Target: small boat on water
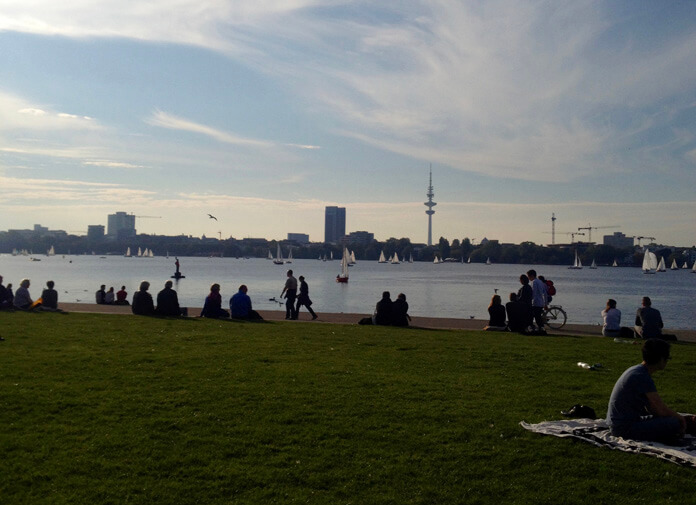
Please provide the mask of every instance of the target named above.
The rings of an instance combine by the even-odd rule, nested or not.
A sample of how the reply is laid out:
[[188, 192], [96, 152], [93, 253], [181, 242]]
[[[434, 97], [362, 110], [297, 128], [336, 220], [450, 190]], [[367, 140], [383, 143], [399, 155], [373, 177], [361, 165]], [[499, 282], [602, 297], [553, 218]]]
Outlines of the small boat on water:
[[688, 266], [687, 261], [685, 261], [682, 267], [682, 269], [688, 269]]
[[124, 257], [128, 257], [128, 258], [132, 257], [131, 251], [130, 247], [127, 247], [127, 249], [124, 255]]
[[656, 271], [659, 272], [666, 272], [666, 267], [664, 259], [664, 257], [661, 257], [658, 264]]
[[383, 250], [382, 250], [379, 258], [378, 263], [386, 263], [388, 262], [386, 258]]
[[47, 252], [47, 256], [54, 256], [55, 254], [55, 250], [53, 244]]
[[283, 259], [281, 248], [279, 242], [277, 245], [277, 251], [276, 256], [273, 260], [273, 263], [277, 265], [282, 265], [286, 262]]
[[670, 267], [671, 270], [678, 270], [679, 268], [676, 262], [676, 259], [673, 259], [673, 261]]
[[618, 265], [616, 259], [614, 259], [612, 266], [613, 267], [617, 267]]
[[336, 282], [341, 283], [348, 283], [349, 276], [348, 272], [348, 268], [349, 254], [346, 247], [344, 248], [343, 255], [341, 261], [341, 272], [336, 278]]
[[575, 257], [574, 264], [568, 267], [568, 269], [582, 269], [583, 267], [580, 259], [576, 249], [575, 253]]
[[589, 268], [592, 269], [597, 269], [597, 266], [595, 261], [594, 258]]
[[410, 253], [409, 260], [409, 261], [407, 262], [412, 263], [414, 262], [413, 257], [412, 253], [411, 255]]
[[274, 259], [272, 254], [269, 248], [268, 253], [268, 255], [266, 259], [268, 260], [272, 260]]
[[644, 274], [654, 274], [658, 267], [658, 263], [656, 255], [650, 251], [646, 250], [644, 256], [642, 266], [642, 270]]
[[492, 263], [489, 257], [488, 257], [485, 263], [487, 265], [492, 265]]
[[400, 260], [397, 253], [395, 252], [390, 261], [390, 264], [400, 264]]
[[433, 263], [436, 264], [440, 264], [441, 262], [438, 256], [436, 254], [434, 257]]
[[288, 257], [285, 262], [288, 263], [292, 263], [292, 249], [290, 249]]

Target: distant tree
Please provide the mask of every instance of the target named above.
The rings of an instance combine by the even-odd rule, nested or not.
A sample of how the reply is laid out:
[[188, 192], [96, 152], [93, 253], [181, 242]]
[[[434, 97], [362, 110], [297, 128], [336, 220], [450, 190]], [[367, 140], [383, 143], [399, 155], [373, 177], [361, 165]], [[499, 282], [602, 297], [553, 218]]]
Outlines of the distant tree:
[[449, 242], [446, 238], [442, 237], [440, 237], [438, 245], [438, 249], [441, 259], [445, 258], [450, 257], [450, 253], [451, 249]]

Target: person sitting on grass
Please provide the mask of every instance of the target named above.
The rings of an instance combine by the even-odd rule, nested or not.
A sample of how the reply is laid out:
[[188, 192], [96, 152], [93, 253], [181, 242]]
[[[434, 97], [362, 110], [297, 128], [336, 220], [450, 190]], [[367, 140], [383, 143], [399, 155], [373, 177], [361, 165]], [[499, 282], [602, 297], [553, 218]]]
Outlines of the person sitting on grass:
[[252, 309], [252, 303], [250, 298], [247, 294], [248, 290], [247, 286], [243, 284], [239, 288], [238, 292], [232, 296], [229, 302], [230, 308], [230, 317], [234, 319], [253, 320], [263, 320], [259, 313]]
[[163, 316], [181, 316], [181, 309], [179, 305], [177, 292], [172, 289], [173, 282], [169, 280], [165, 282], [164, 289], [159, 292], [157, 296], [157, 301], [156, 314]]
[[58, 294], [54, 287], [55, 283], [51, 280], [46, 282], [47, 288], [43, 290], [41, 295], [42, 305], [43, 310], [58, 311], [57, 303], [58, 305]]
[[529, 325], [529, 308], [526, 304], [519, 301], [517, 293], [512, 292], [509, 296], [509, 302], [505, 305], [508, 321], [508, 329], [513, 332], [525, 333]]
[[408, 305], [405, 294], [400, 293], [395, 300], [392, 305], [392, 325], [397, 326], [408, 326], [411, 318], [408, 314]]
[[[652, 377], [656, 371], [664, 370], [670, 358], [670, 343], [660, 339], [647, 339], [642, 348], [643, 363], [628, 368], [616, 382], [609, 401], [606, 421], [610, 426], [612, 435], [628, 439], [674, 443], [686, 432], [687, 422], [683, 416], [668, 407], [660, 397]], [[689, 424], [693, 426], [693, 419], [689, 419]]]
[[146, 281], [142, 281], [137, 292], [133, 295], [133, 302], [131, 308], [133, 314], [149, 316], [154, 315], [155, 311], [153, 300], [152, 296], [148, 292], [150, 283]]
[[20, 282], [20, 287], [16, 290], [13, 303], [15, 308], [23, 310], [28, 310], [34, 306], [34, 302], [31, 297], [28, 289], [30, 286], [30, 279], [22, 279]]
[[6, 287], [2, 285], [3, 278], [0, 274], [0, 309], [7, 308], [11, 308], [12, 304], [9, 298], [8, 291]]
[[495, 294], [492, 298], [488, 308], [489, 318], [489, 324], [483, 329], [487, 331], [507, 331], [506, 318], [506, 309], [502, 304], [501, 298], [499, 295]]
[[215, 318], [225, 318], [229, 317], [229, 313], [225, 310], [221, 308], [221, 304], [220, 285], [216, 283], [211, 286], [209, 295], [205, 298], [204, 306], [200, 314], [200, 317]]

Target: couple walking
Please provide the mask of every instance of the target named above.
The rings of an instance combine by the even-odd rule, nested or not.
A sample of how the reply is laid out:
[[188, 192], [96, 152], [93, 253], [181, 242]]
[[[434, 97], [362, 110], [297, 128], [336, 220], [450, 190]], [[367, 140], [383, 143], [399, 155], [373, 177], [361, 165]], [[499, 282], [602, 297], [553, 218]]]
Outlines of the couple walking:
[[318, 317], [311, 307], [312, 302], [308, 295], [309, 288], [304, 276], [299, 276], [300, 285], [299, 290], [299, 297], [297, 293], [298, 281], [293, 275], [293, 270], [288, 270], [286, 282], [280, 296], [286, 298], [286, 315], [285, 319], [297, 320], [300, 307], [304, 305], [312, 316], [312, 320], [316, 320]]

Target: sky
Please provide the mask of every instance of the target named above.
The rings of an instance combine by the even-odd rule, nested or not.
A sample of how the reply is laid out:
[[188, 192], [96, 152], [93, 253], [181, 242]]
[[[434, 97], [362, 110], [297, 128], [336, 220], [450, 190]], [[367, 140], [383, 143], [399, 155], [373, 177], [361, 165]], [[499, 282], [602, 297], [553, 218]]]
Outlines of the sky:
[[551, 215], [556, 214], [556, 242], [569, 242], [579, 227], [593, 226], [592, 241], [615, 232], [655, 238], [658, 243], [689, 247], [696, 240], [696, 1], [601, 1], [439, 0], [390, 2], [317, 0], [0, 0], [0, 230], [31, 228], [35, 223], [81, 235], [90, 224], [107, 224], [107, 215], [119, 210], [141, 216], [135, 220], [138, 233], [280, 239], [291, 233], [308, 233], [311, 241], [323, 241], [324, 206], [337, 205], [347, 208], [347, 231], [368, 230], [379, 240], [408, 237], [414, 242], [427, 241], [426, 193], [431, 166], [434, 192], [433, 238], [551, 243]]

